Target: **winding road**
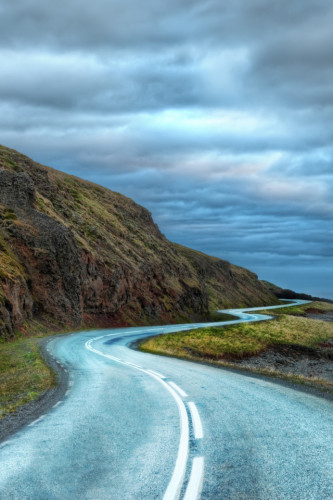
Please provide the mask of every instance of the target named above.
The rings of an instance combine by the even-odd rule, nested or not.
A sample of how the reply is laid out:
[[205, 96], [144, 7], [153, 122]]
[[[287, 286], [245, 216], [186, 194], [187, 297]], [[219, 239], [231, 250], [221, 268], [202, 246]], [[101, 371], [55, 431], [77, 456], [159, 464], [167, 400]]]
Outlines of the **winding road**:
[[[91, 331], [53, 338], [48, 344], [48, 350], [69, 373], [69, 388], [63, 400], [57, 402], [51, 411], [32, 422], [0, 445], [0, 500], [106, 500], [195, 499], [316, 500], [333, 499], [333, 405], [331, 401], [261, 378], [185, 361], [142, 353], [128, 348], [129, 344], [146, 336], [213, 325], [209, 323]], [[271, 318], [257, 313], [260, 309], [227, 310], [241, 319], [215, 324], [231, 324], [243, 321], [257, 321]]]

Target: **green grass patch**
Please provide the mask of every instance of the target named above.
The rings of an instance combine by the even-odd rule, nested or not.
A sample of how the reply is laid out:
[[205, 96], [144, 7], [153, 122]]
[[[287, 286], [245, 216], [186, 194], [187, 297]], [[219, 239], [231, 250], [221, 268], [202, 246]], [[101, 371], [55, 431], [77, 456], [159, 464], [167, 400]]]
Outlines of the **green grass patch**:
[[148, 339], [140, 345], [140, 349], [147, 352], [170, 355], [192, 359], [200, 359], [225, 360], [240, 359], [257, 354], [276, 344], [299, 345], [314, 347], [319, 343], [333, 338], [333, 323], [309, 319], [304, 317], [281, 314], [274, 320], [256, 323], [250, 323], [221, 327], [211, 327], [159, 336]]
[[23, 338], [14, 341], [0, 344], [0, 418], [9, 413], [15, 411], [18, 407], [31, 401], [37, 398], [40, 394], [54, 385], [55, 379], [53, 374], [49, 367], [45, 364], [40, 355], [40, 349], [36, 338]]
[[304, 316], [308, 312], [315, 311], [319, 314], [322, 313], [333, 312], [333, 303], [315, 301], [317, 302], [313, 302], [301, 305], [286, 307], [272, 310], [262, 311], [258, 311], [260, 312], [269, 314], [274, 315], [289, 315]]

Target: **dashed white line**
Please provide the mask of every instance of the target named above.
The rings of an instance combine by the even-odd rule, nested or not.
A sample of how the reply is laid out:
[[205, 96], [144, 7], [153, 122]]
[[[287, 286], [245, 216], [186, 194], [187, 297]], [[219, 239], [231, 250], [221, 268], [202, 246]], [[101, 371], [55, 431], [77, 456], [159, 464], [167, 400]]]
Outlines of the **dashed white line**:
[[59, 406], [63, 401], [61, 400], [59, 401], [54, 405], [53, 404], [53, 408], [55, 408]]
[[197, 439], [202, 439], [203, 437], [203, 430], [201, 421], [199, 413], [197, 408], [194, 402], [189, 402], [188, 405], [191, 415], [193, 426], [194, 433], [194, 437]]
[[128, 362], [124, 361], [124, 365], [125, 364], [132, 367], [140, 369], [142, 368], [138, 365]]
[[147, 372], [148, 372], [155, 375], [160, 378], [163, 379], [167, 378], [166, 377], [158, 372], [150, 369], [148, 369]]
[[183, 500], [198, 500], [200, 497], [203, 482], [204, 462], [204, 457], [195, 457], [193, 460], [192, 469], [189, 482], [186, 490], [185, 495]]
[[44, 419], [45, 415], [40, 416], [38, 419], [37, 419], [31, 423], [30, 422], [29, 426], [33, 426], [39, 422]]
[[182, 397], [186, 397], [188, 396], [186, 392], [182, 389], [175, 383], [171, 381], [170, 380], [169, 384], [172, 388], [176, 390]]

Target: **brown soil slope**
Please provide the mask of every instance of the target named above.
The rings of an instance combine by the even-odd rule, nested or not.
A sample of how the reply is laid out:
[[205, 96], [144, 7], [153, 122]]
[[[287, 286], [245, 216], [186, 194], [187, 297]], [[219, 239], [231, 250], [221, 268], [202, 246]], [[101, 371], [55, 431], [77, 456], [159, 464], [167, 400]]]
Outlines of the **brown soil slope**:
[[219, 307], [275, 304], [277, 300], [252, 272], [223, 261], [169, 242], [160, 231], [147, 210], [126, 197], [94, 184], [41, 165], [13, 150], [0, 146], [0, 337], [7, 338], [13, 336], [16, 329], [26, 327], [32, 318], [44, 321], [50, 317], [61, 324], [76, 327], [92, 324], [107, 326], [123, 324], [169, 322], [207, 317], [209, 311]]

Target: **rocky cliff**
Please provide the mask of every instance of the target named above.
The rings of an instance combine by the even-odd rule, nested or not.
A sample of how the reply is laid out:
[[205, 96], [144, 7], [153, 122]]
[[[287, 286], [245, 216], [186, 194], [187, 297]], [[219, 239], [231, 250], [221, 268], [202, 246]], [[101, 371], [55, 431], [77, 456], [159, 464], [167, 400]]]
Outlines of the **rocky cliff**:
[[209, 311], [222, 307], [263, 305], [276, 303], [276, 298], [251, 272], [224, 261], [169, 242], [159, 230], [148, 211], [122, 195], [99, 186], [38, 164], [17, 152], [0, 146], [0, 337], [9, 338], [18, 330], [29, 327], [29, 321], [35, 318], [42, 322], [51, 317], [61, 325], [77, 327], [91, 324], [104, 326], [171, 322], [207, 318]]

